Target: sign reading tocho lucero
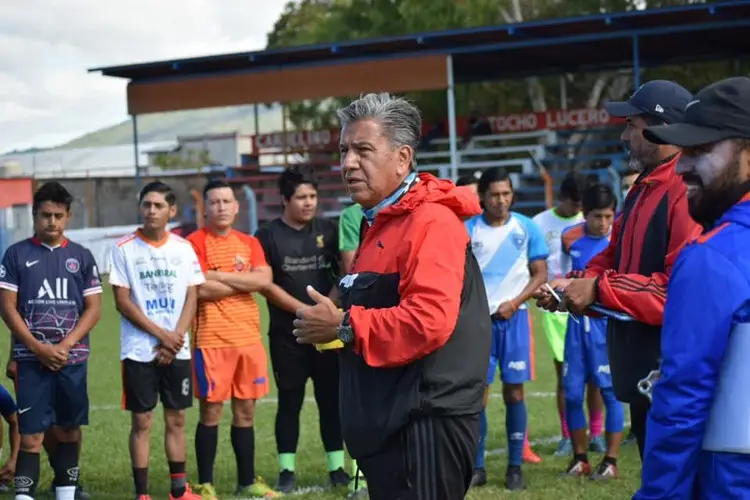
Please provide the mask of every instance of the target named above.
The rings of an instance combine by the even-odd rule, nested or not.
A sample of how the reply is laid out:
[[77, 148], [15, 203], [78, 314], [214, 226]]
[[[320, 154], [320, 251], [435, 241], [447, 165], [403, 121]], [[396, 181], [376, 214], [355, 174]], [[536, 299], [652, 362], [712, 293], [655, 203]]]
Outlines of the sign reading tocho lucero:
[[[503, 134], [544, 130], [560, 130], [578, 128], [591, 128], [617, 124], [620, 120], [609, 115], [604, 108], [581, 108], [576, 109], [521, 113], [507, 115], [485, 116], [494, 134]], [[336, 147], [341, 132], [337, 129], [326, 130], [277, 132], [266, 134], [260, 134], [253, 137], [253, 145], [255, 150], [290, 148], [303, 150]], [[465, 134], [468, 127], [468, 119], [460, 117], [457, 121], [457, 132], [459, 136]], [[427, 132], [433, 124], [425, 123], [423, 127], [423, 133]]]

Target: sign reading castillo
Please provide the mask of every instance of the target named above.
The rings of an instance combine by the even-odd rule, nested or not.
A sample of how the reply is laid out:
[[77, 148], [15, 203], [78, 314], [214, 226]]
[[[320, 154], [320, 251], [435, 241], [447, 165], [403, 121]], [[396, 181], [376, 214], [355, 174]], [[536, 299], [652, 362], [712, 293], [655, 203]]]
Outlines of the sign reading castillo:
[[[622, 121], [610, 116], [604, 108], [580, 108], [576, 109], [521, 113], [505, 115], [484, 116], [494, 134], [502, 134], [548, 130], [561, 130], [579, 128], [589, 128], [613, 125]], [[281, 149], [285, 148], [305, 150], [310, 149], [328, 149], [337, 146], [340, 134], [338, 129], [324, 130], [277, 132], [253, 136], [253, 145], [255, 151], [266, 149]], [[457, 123], [457, 132], [460, 137], [465, 134], [469, 126], [469, 118], [458, 118]], [[427, 123], [423, 125], [423, 134], [427, 134], [434, 124]], [[448, 124], [443, 124], [446, 131]]]

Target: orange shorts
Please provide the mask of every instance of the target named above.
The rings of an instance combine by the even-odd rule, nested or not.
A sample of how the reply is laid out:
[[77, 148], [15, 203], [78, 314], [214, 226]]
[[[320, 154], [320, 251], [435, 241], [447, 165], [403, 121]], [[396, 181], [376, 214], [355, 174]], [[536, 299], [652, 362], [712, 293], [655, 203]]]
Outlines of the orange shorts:
[[230, 399], [247, 400], [259, 399], [267, 395], [269, 391], [269, 383], [267, 369], [267, 355], [262, 342], [255, 345], [237, 348], [195, 348], [193, 359], [195, 396], [211, 403], [221, 403]]

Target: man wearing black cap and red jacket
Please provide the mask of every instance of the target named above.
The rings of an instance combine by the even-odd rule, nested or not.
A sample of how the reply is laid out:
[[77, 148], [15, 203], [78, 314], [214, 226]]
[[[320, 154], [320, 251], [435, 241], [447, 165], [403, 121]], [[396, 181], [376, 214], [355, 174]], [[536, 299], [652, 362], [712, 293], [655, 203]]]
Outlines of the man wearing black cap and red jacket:
[[[671, 145], [658, 145], [648, 142], [643, 135], [644, 128], [653, 125], [671, 125], [682, 121], [686, 107], [692, 98], [691, 93], [673, 81], [655, 80], [643, 84], [628, 101], [607, 103], [606, 107], [610, 115], [627, 119], [627, 125], [621, 136], [630, 151], [629, 167], [641, 173], [625, 199], [624, 209], [615, 222], [609, 247], [591, 260], [585, 271], [568, 279], [552, 283], [552, 288], [563, 289], [567, 306], [573, 312], [582, 313], [595, 301], [610, 309], [623, 312], [635, 319], [631, 322], [609, 319], [607, 343], [613, 385], [617, 399], [630, 404], [631, 424], [642, 458], [645, 441], [646, 419], [650, 401], [638, 391], [638, 382], [659, 368], [661, 328], [669, 276], [676, 258], [683, 246], [701, 233], [701, 227], [689, 217], [685, 184], [674, 171], [680, 149]], [[551, 310], [557, 306], [548, 292], [541, 290], [536, 295], [541, 307]], [[611, 473], [616, 476], [616, 464], [611, 463]]]

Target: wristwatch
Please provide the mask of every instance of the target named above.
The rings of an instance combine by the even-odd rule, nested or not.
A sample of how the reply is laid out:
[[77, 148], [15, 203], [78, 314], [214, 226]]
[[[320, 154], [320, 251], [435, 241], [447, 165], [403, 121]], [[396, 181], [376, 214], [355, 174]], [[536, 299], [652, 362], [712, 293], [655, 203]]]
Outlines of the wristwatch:
[[349, 311], [345, 312], [341, 324], [337, 328], [337, 335], [339, 340], [345, 344], [349, 344], [353, 342], [354, 336], [353, 328], [350, 324], [349, 319]]

